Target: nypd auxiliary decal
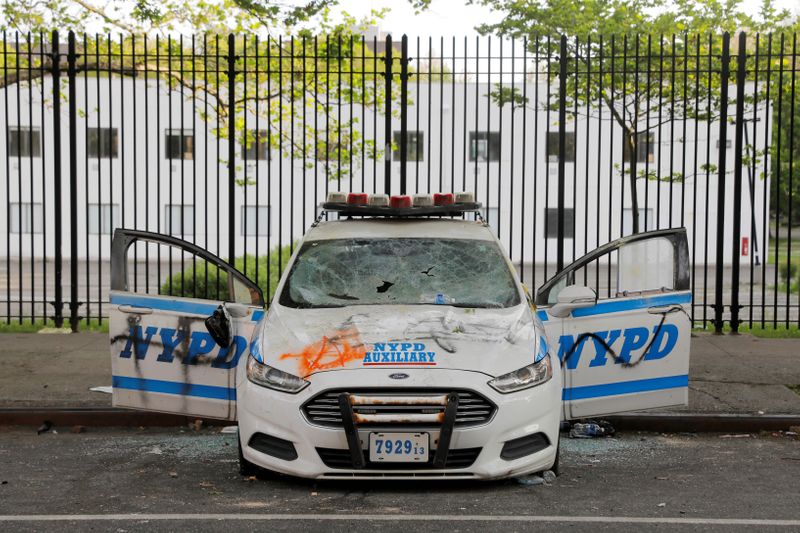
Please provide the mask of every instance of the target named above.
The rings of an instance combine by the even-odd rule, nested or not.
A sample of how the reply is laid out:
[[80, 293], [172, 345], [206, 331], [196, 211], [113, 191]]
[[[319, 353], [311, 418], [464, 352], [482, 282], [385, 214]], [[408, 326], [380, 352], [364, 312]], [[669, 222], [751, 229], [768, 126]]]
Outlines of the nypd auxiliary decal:
[[436, 352], [427, 350], [425, 343], [391, 342], [374, 343], [371, 350], [366, 352], [362, 361], [364, 366], [402, 365], [415, 366], [436, 366]]

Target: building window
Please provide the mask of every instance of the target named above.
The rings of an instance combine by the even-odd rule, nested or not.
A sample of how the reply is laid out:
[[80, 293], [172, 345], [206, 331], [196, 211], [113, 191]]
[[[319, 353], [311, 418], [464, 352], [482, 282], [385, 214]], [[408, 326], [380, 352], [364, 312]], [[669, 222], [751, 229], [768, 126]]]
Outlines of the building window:
[[[639, 208], [639, 232], [650, 231], [656, 229], [654, 222], [654, 208]], [[632, 218], [633, 210], [630, 208], [623, 208], [622, 231], [622, 236], [626, 236], [633, 233], [633, 222]]]
[[118, 158], [118, 132], [117, 128], [89, 128], [87, 140], [87, 153], [89, 157], [98, 158]]
[[17, 234], [28, 234], [32, 233], [39, 234], [43, 233], [43, 207], [41, 203], [12, 203], [10, 206], [9, 219], [10, 217], [10, 232]]
[[470, 146], [469, 161], [474, 162], [499, 161], [500, 157], [501, 137], [499, 132], [473, 132], [469, 132], [469, 142]]
[[242, 150], [243, 158], [248, 161], [265, 160], [270, 159], [268, 130], [248, 130], [246, 138]]
[[165, 206], [165, 228], [166, 232], [172, 235], [194, 235], [194, 206], [186, 204], [184, 205], [173, 205], [169, 204]]
[[[417, 131], [407, 131], [407, 161], [424, 161], [424, 133]], [[393, 151], [393, 161], [401, 161], [400, 143], [401, 144], [401, 131], [395, 131], [393, 135], [395, 147]]]
[[23, 127], [8, 127], [8, 155], [11, 157], [41, 157], [41, 132], [39, 128]]
[[269, 206], [242, 206], [241, 211], [241, 235], [246, 236], [268, 236], [270, 227], [269, 210]]
[[165, 155], [167, 159], [177, 159], [192, 160], [194, 153], [194, 136], [192, 131], [168, 130], [165, 135]]
[[[546, 208], [545, 225], [545, 234], [546, 238], [558, 238], [558, 208]], [[574, 208], [564, 208], [564, 237], [570, 239], [574, 239]]]
[[[637, 162], [642, 163], [653, 163], [654, 161], [655, 135], [651, 132], [639, 132], [637, 135]], [[623, 158], [626, 164], [630, 158], [630, 150], [627, 142], [623, 142]]]
[[119, 227], [119, 206], [111, 204], [89, 204], [88, 209], [88, 233], [96, 235], [101, 234], [111, 234], [115, 228]]
[[[559, 132], [551, 132], [547, 132], [547, 144], [546, 148], [547, 152], [547, 160], [550, 162], [558, 162], [559, 154]], [[576, 133], [573, 131], [567, 131], [565, 134], [565, 162], [569, 162], [574, 163], [576, 156]]]

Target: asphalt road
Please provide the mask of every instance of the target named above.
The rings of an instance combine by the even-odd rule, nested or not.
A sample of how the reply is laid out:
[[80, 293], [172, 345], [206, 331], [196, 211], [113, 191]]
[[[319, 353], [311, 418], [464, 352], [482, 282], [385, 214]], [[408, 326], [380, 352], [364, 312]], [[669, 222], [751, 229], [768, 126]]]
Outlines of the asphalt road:
[[107, 531], [241, 530], [370, 531], [523, 531], [539, 528], [576, 531], [707, 530], [722, 531], [778, 528], [800, 532], [800, 441], [797, 437], [763, 436], [744, 438], [629, 433], [609, 440], [563, 440], [562, 475], [550, 485], [529, 486], [514, 480], [498, 482], [317, 482], [297, 479], [251, 480], [238, 475], [234, 434], [219, 434], [219, 429], [123, 430], [93, 430], [77, 435], [62, 427], [56, 434], [17, 429], [0, 431], [0, 531], [82, 530]]

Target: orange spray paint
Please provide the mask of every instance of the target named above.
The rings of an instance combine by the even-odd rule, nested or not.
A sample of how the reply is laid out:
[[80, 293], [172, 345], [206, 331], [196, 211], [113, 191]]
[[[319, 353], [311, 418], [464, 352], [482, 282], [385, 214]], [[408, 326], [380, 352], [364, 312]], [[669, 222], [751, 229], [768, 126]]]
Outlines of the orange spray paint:
[[298, 359], [300, 377], [306, 377], [315, 372], [325, 370], [344, 367], [347, 362], [363, 359], [366, 353], [366, 348], [360, 340], [358, 330], [353, 328], [340, 330], [333, 336], [323, 336], [321, 340], [306, 346], [302, 351], [295, 353], [286, 353], [281, 355], [280, 359]]

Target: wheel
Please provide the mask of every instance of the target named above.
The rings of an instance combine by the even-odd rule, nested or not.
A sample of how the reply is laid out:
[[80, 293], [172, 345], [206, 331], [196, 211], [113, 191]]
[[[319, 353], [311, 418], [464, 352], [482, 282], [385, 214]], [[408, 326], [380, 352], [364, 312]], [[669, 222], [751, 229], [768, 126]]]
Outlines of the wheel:
[[237, 430], [238, 455], [239, 463], [239, 471], [240, 475], [248, 477], [252, 476], [256, 476], [261, 472], [258, 466], [248, 461], [244, 458], [240, 435]]
[[558, 438], [557, 449], [555, 459], [553, 464], [550, 469], [556, 476], [560, 475], [560, 443], [561, 439], [560, 434]]

